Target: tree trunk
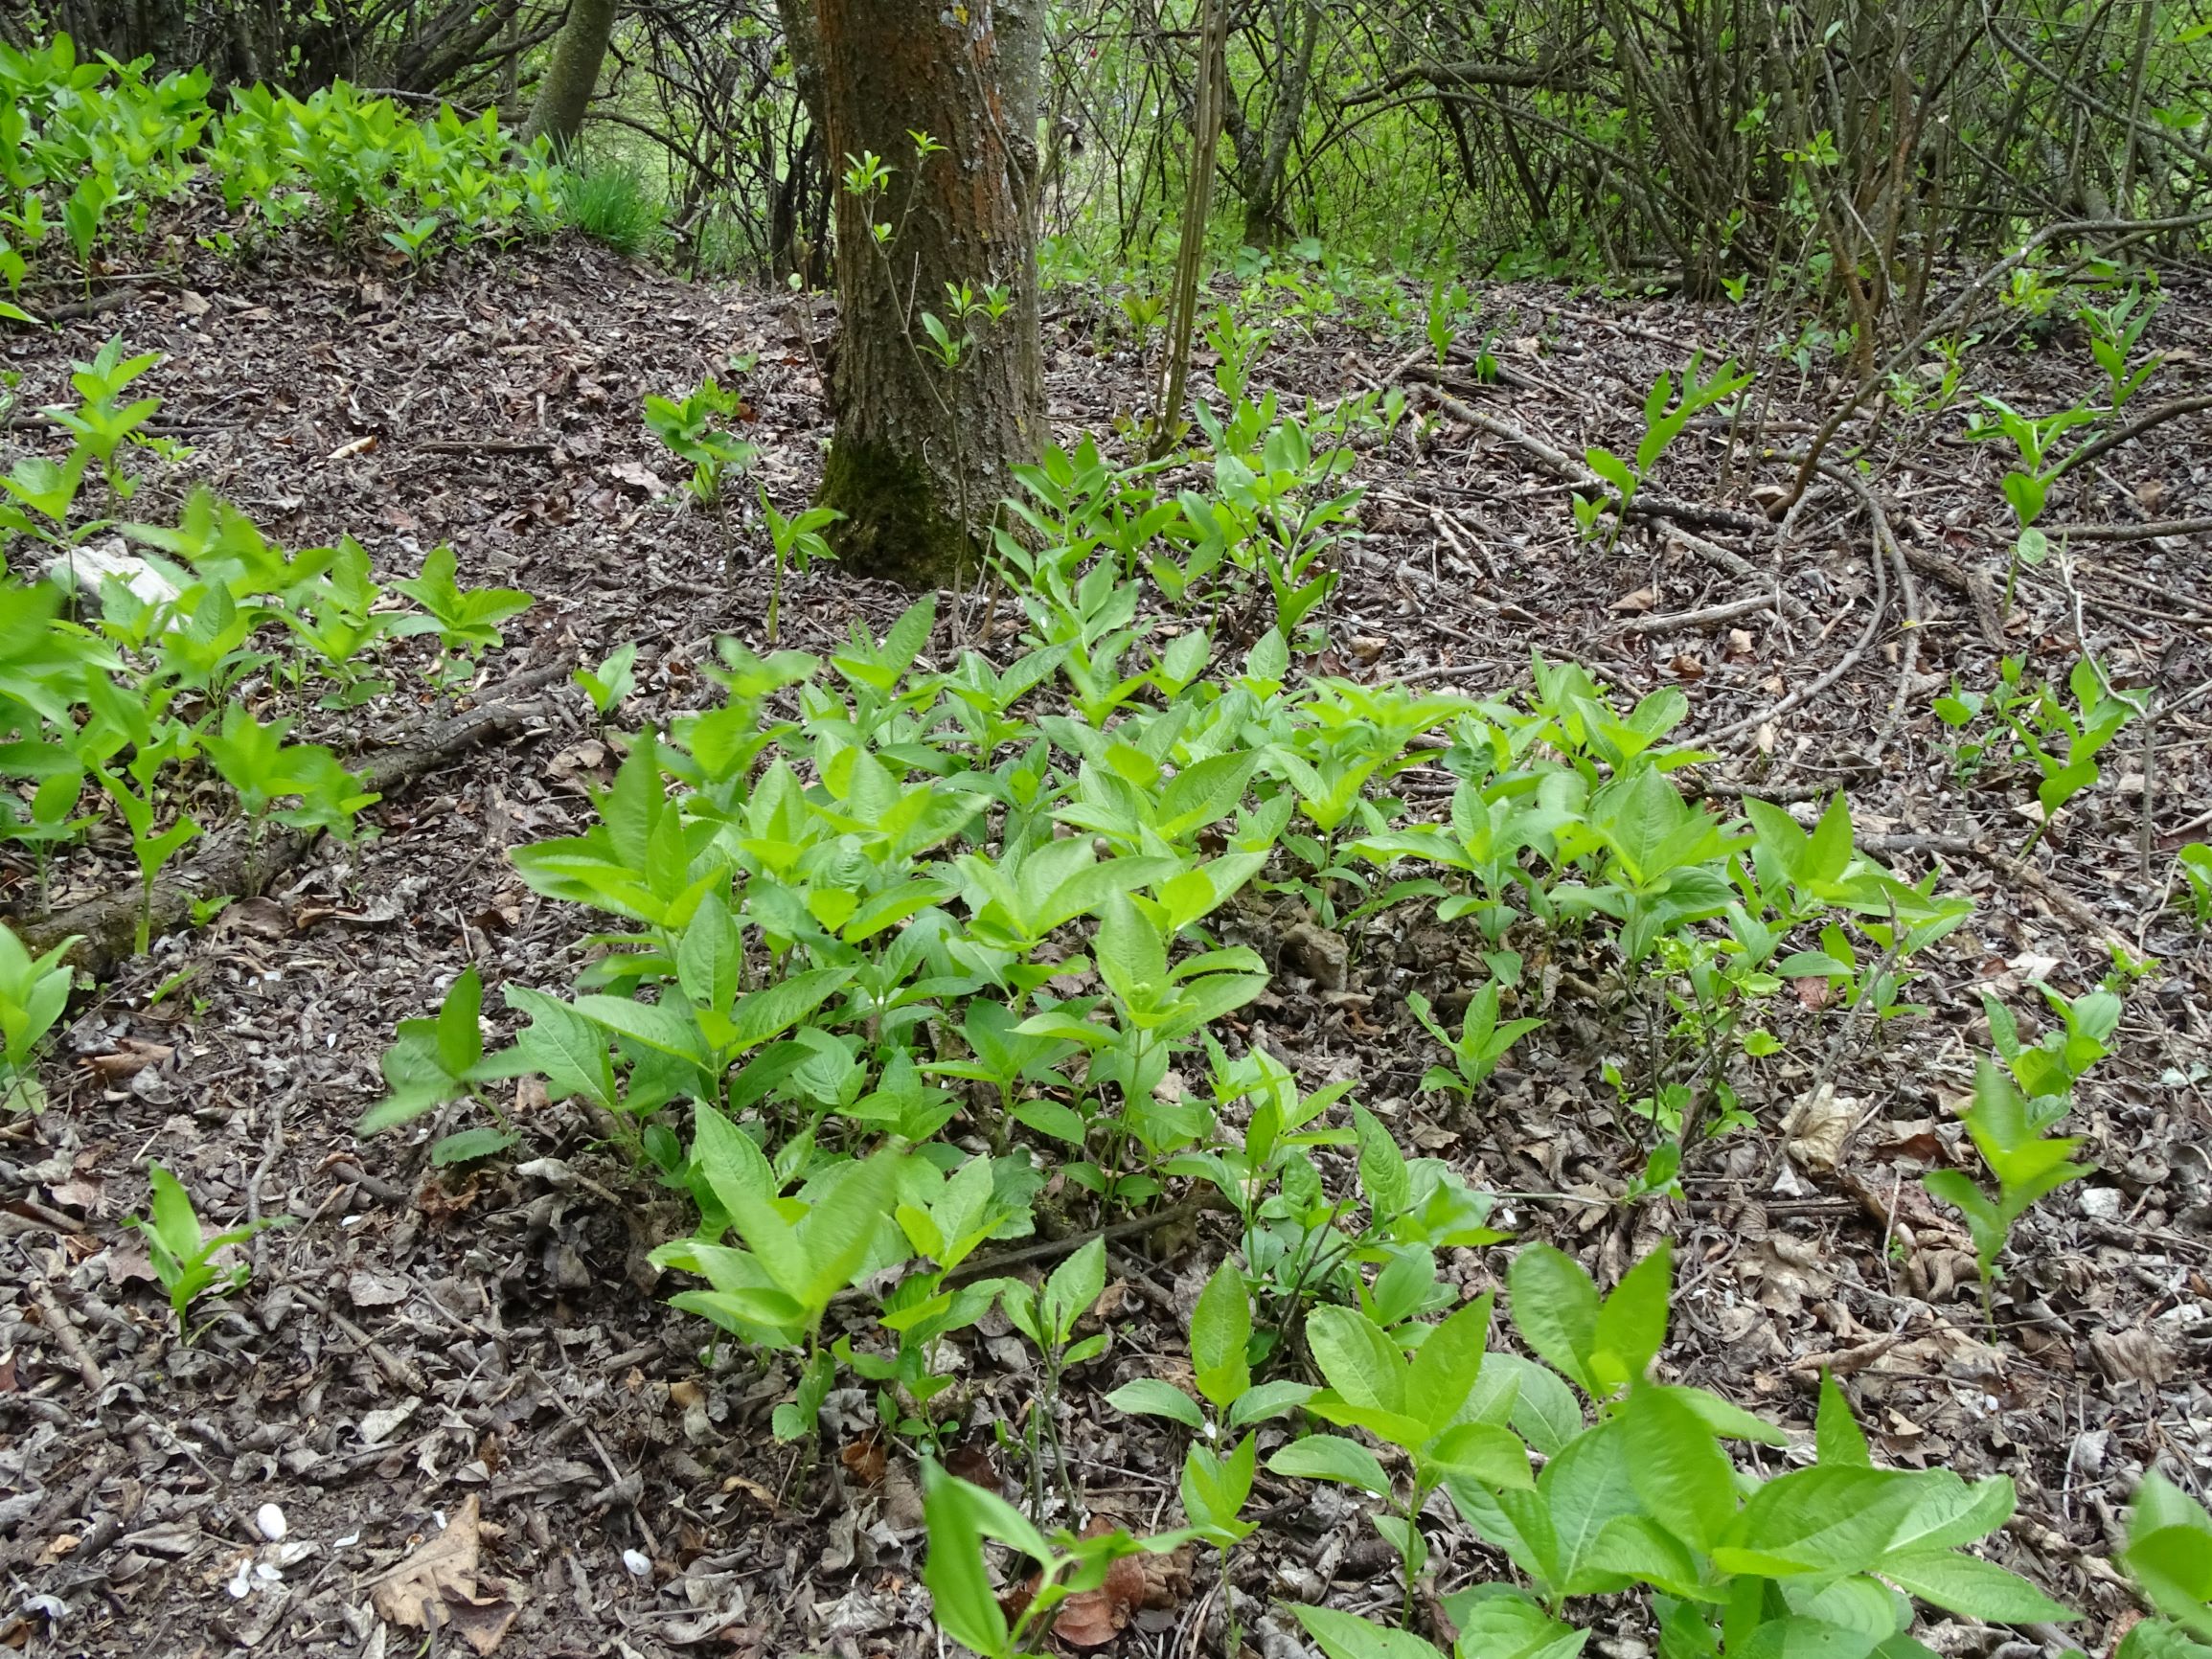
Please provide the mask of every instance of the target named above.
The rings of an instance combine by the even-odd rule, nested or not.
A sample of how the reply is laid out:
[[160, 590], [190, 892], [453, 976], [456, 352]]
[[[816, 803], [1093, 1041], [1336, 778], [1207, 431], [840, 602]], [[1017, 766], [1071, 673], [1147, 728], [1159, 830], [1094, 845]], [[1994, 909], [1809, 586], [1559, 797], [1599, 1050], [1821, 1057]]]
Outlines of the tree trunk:
[[1322, 26], [1322, 9], [1317, 0], [1302, 0], [1293, 15], [1279, 4], [1272, 9], [1280, 27], [1280, 55], [1271, 90], [1273, 101], [1264, 126], [1255, 130], [1232, 100], [1223, 113], [1238, 164], [1232, 179], [1244, 205], [1243, 242], [1248, 246], [1271, 250], [1288, 244], [1295, 235], [1288, 211], [1288, 160], [1307, 111], [1314, 58]]
[[[1044, 0], [969, 0], [940, 9], [900, 0], [816, 0], [811, 40], [792, 42], [803, 90], [811, 70], [817, 80], [823, 148], [834, 174], [871, 151], [893, 170], [887, 188], [872, 197], [836, 188], [835, 238], [841, 329], [832, 378], [837, 426], [825, 469], [822, 502], [845, 514], [829, 534], [848, 569], [922, 587], [954, 581], [972, 561], [1013, 464], [1034, 457], [1042, 421], [1036, 258], [1037, 125], [1040, 88]], [[948, 312], [946, 284], [1003, 285], [1012, 304], [1001, 318], [965, 325]], [[922, 320], [934, 312], [955, 341], [972, 331], [954, 369], [939, 361]], [[919, 159], [910, 131], [925, 133], [943, 149]], [[880, 244], [872, 226], [892, 227]]]
[[547, 136], [557, 153], [567, 154], [576, 141], [597, 83], [618, 9], [618, 0], [570, 0], [567, 17], [556, 40], [552, 57], [522, 134], [527, 143]]

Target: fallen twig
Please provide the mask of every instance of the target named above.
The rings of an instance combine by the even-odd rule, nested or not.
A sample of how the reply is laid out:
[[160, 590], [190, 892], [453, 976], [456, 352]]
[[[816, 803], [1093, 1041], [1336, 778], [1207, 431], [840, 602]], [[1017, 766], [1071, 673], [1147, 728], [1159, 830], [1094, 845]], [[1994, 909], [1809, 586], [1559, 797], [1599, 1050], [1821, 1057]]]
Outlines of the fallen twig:
[[[1568, 455], [1539, 438], [1441, 391], [1431, 390], [1429, 396], [1436, 406], [1455, 419], [1522, 449], [1551, 472], [1591, 495], [1611, 497], [1613, 489]], [[1684, 501], [1638, 489], [1629, 506], [1629, 517], [1665, 520], [1709, 528], [1722, 528], [1755, 534], [1771, 530], [1769, 521], [1756, 513], [1719, 506]]]
[[[299, 860], [318, 837], [310, 832], [267, 830], [257, 838], [252, 825], [239, 822], [213, 835], [202, 854], [155, 885], [149, 898], [134, 891], [112, 893], [17, 925], [15, 931], [33, 952], [45, 951], [75, 934], [77, 941], [64, 960], [98, 975], [129, 955], [143, 907], [153, 934], [167, 932], [186, 922], [195, 903], [215, 896], [252, 897], [264, 892], [282, 873]], [[456, 753], [517, 727], [539, 712], [537, 703], [518, 700], [567, 677], [574, 664], [565, 660], [526, 671], [490, 690], [479, 706], [396, 739], [402, 744], [370, 760], [360, 772], [368, 790], [385, 795], [430, 771]]]
[[1678, 613], [1637, 617], [1617, 625], [1612, 631], [1632, 634], [1662, 632], [1704, 626], [1761, 612], [1771, 612], [1775, 608], [1773, 599], [1760, 595]]
[[74, 1367], [88, 1389], [97, 1395], [104, 1390], [106, 1382], [103, 1371], [46, 1284], [40, 1282], [33, 1291], [33, 1300], [40, 1317], [40, 1323]]
[[2049, 526], [2047, 532], [2051, 539], [2059, 541], [2076, 540], [2129, 541], [2212, 534], [2212, 517], [2133, 523], [2097, 523]]
[[1837, 663], [1814, 680], [1787, 694], [1767, 710], [1744, 718], [1715, 732], [1701, 735], [1701, 742], [1716, 744], [1772, 720], [1807, 703], [1842, 678], [1871, 650], [1884, 621], [1888, 607], [1887, 565], [1878, 549], [1871, 562], [1876, 581], [1876, 592], [1872, 610], [1861, 635]]
[[2212, 408], [2212, 393], [2201, 393], [2178, 398], [2151, 408], [2132, 421], [2091, 442], [2065, 457], [2051, 472], [2050, 477], [2057, 478], [2144, 434], [2166, 421], [2188, 414]]
[[1917, 670], [1920, 631], [1924, 622], [1909, 567], [1885, 511], [1872, 489], [1853, 472], [1822, 465], [1821, 475], [1857, 494], [1874, 528], [1877, 560], [1887, 555], [1897, 575], [1904, 624], [1898, 684], [1888, 715], [1866, 753], [1869, 765], [1876, 764], [1904, 719], [1906, 701]]
[[1745, 583], [1763, 586], [1762, 602], [1788, 620], [1802, 620], [1807, 614], [1805, 606], [1782, 591], [1778, 574], [1763, 573], [1742, 556], [1676, 525], [1669, 526], [1674, 542]]

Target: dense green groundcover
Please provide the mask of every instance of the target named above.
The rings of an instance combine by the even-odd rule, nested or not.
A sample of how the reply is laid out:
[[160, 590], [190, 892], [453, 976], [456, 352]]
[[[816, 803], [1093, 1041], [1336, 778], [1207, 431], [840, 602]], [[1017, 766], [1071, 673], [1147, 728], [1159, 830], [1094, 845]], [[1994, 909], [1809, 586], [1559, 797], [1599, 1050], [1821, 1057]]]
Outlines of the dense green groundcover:
[[34, 52], [0, 46], [0, 283], [19, 290], [31, 261], [49, 252], [87, 273], [123, 239], [147, 234], [160, 210], [204, 193], [217, 195], [228, 218], [200, 239], [222, 252], [249, 249], [296, 224], [318, 223], [335, 239], [370, 229], [416, 261], [440, 246], [548, 233], [563, 220], [560, 176], [539, 152], [522, 150], [499, 127], [495, 110], [466, 121], [449, 108], [418, 118], [388, 98], [367, 96], [342, 82], [302, 99], [263, 87], [236, 88], [220, 112], [210, 102], [207, 74], [174, 72], [150, 80], [147, 62], [80, 61], [64, 34]]
[[[1377, 392], [1297, 413], [1250, 388], [1265, 331], [1232, 307], [1214, 318], [1215, 382], [1183, 452], [1117, 465], [1090, 439], [1018, 470], [988, 552], [1019, 617], [1012, 648], [926, 665], [933, 601], [824, 656], [721, 644], [714, 705], [620, 739], [625, 757], [586, 832], [516, 850], [523, 881], [599, 919], [590, 960], [567, 995], [506, 986], [519, 1036], [490, 1053], [476, 971], [399, 1030], [365, 1132], [436, 1130], [434, 1163], [468, 1166], [519, 1144], [490, 1085], [535, 1075], [697, 1219], [657, 1254], [702, 1335], [800, 1359], [775, 1433], [812, 1448], [822, 1401], [841, 1375], [872, 1385], [881, 1433], [924, 1457], [929, 1583], [945, 1633], [990, 1656], [1026, 1649], [1121, 1557], [1201, 1540], [1227, 1557], [1245, 1537], [1265, 1423], [1273, 1473], [1363, 1491], [1404, 1571], [1401, 1629], [1319, 1607], [1292, 1609], [1331, 1659], [1413, 1659], [1427, 1506], [1445, 1502], [1519, 1575], [1444, 1599], [1462, 1659], [1572, 1659], [1595, 1597], [1642, 1596], [1665, 1659], [1922, 1659], [1913, 1602], [1999, 1624], [2071, 1617], [2024, 1580], [1966, 1551], [2012, 1515], [2011, 1481], [1877, 1468], [1838, 1387], [1823, 1380], [1813, 1448], [1712, 1393], [1657, 1379], [1673, 1285], [1665, 1244], [1606, 1292], [1547, 1245], [1514, 1253], [1506, 1306], [1528, 1357], [1489, 1351], [1493, 1299], [1461, 1304], [1438, 1253], [1503, 1242], [1489, 1195], [1399, 1139], [1343, 1082], [1310, 1094], [1235, 1023], [1269, 982], [1240, 919], [1253, 894], [1288, 898], [1349, 948], [1408, 918], [1455, 930], [1480, 974], [1455, 1022], [1413, 1000], [1440, 1056], [1420, 1087], [1467, 1106], [1543, 1018], [1530, 962], [1558, 943], [1608, 966], [1641, 1042], [1606, 1076], [1650, 1149], [1631, 1197], [1676, 1192], [1685, 1150], [1757, 1130], [1780, 1048], [1921, 1012], [1905, 996], [1925, 953], [1970, 916], [1964, 897], [1899, 876], [1861, 848], [1841, 794], [1801, 815], [1752, 798], [1724, 812], [1685, 792], [1680, 692], [1622, 706], [1585, 669], [1536, 659], [1526, 698], [1463, 696], [1307, 672], [1357, 517], [1357, 444], [1396, 431], [1404, 401]], [[531, 597], [462, 586], [450, 549], [381, 585], [357, 543], [288, 551], [204, 494], [167, 524], [125, 522], [156, 400], [128, 395], [153, 360], [115, 341], [75, 370], [76, 401], [46, 412], [71, 449], [15, 463], [0, 509], [11, 562], [58, 565], [100, 602], [79, 610], [44, 577], [0, 583], [0, 833], [49, 859], [120, 830], [145, 896], [208, 828], [350, 832], [373, 796], [331, 748], [290, 734], [376, 704], [406, 675], [455, 689]], [[20, 294], [34, 258], [92, 273], [172, 202], [221, 203], [199, 235], [225, 253], [299, 227], [377, 235], [402, 257], [551, 229], [574, 193], [487, 116], [417, 116], [339, 84], [304, 99], [252, 87], [215, 111], [206, 76], [79, 60], [64, 40], [0, 55], [0, 278]], [[962, 1276], [987, 1242], [1028, 1237], [1052, 1179], [1102, 1225], [1201, 1195], [1235, 1217], [1235, 1241], [1191, 1318], [1194, 1394], [1149, 1378], [1112, 1402], [1188, 1429], [1180, 1530], [1147, 1537], [1040, 1532], [1066, 1473], [1052, 1409], [1061, 1375], [1106, 1342], [1078, 1329], [1106, 1278], [1103, 1239], [1079, 1247], [1042, 1284]], [[1995, 1192], [1953, 1170], [1927, 1186], [1966, 1217], [1986, 1285], [2026, 1209], [2085, 1170], [2057, 1128], [2110, 1040], [2137, 964], [2122, 961], [2033, 1045], [1995, 1002], [1967, 1125]], [[1994, 754], [2037, 769], [2045, 819], [2097, 781], [2096, 753], [2143, 710], [2087, 660], [2062, 690], [2022, 680], [1943, 699], [1962, 770]], [[996, 1308], [1038, 1350], [1038, 1393], [1019, 1437], [1029, 1512], [936, 1467], [961, 1422], [941, 1343]], [[2212, 1629], [2212, 1520], [2154, 1474], [2139, 1491], [2124, 1565], [2158, 1615], [2130, 1628], [2121, 1659], [2203, 1659]], [[2108, 425], [2145, 379], [2130, 301], [2095, 311], [2109, 398], [2037, 421], [1988, 399], [1974, 433], [2014, 445], [2018, 559], [2041, 557], [2036, 522], [2066, 432]], [[1673, 441], [1701, 410], [1728, 414], [1752, 377], [1696, 361], [1653, 384], [1633, 458], [1593, 446], [1576, 525], [1610, 544]], [[0, 1076], [10, 1109], [38, 1110], [37, 1057], [68, 1002], [69, 968], [0, 928]], [[737, 401], [711, 380], [645, 413], [715, 509], [753, 450], [723, 428]], [[179, 1320], [244, 1274], [220, 1268], [181, 1187], [157, 1170], [148, 1239]], [[1267, 264], [1249, 290], [1282, 328], [1380, 286]], [[1396, 283], [1390, 304], [1448, 359], [1466, 295], [1436, 286], [1422, 317]], [[576, 676], [610, 728], [625, 705], [634, 647]], [[778, 561], [822, 557], [823, 515], [766, 511]], [[1031, 1596], [1002, 1606], [985, 1565], [991, 1539], [1036, 1564]], [[1415, 767], [1448, 781], [1448, 806], [1402, 784]], [[118, 529], [140, 552], [121, 566], [94, 543]]]

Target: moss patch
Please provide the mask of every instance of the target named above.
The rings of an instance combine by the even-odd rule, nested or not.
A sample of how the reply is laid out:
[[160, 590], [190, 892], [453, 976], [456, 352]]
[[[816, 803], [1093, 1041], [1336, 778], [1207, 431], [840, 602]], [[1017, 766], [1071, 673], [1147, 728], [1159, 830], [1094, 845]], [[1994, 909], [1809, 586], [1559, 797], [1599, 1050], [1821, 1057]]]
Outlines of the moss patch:
[[845, 567], [855, 574], [894, 580], [917, 588], [947, 585], [975, 568], [976, 546], [943, 500], [938, 481], [920, 461], [878, 442], [835, 441], [826, 459], [821, 503], [846, 515], [825, 533]]

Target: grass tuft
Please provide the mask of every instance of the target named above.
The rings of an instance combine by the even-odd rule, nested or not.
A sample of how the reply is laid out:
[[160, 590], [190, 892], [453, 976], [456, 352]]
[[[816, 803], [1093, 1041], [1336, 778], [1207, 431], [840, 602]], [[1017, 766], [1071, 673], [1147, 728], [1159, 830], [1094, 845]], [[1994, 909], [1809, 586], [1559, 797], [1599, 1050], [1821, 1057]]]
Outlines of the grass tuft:
[[629, 258], [643, 257], [651, 254], [665, 234], [665, 207], [636, 170], [617, 165], [602, 165], [583, 170], [567, 170], [562, 176], [561, 194], [569, 219], [579, 230]]

